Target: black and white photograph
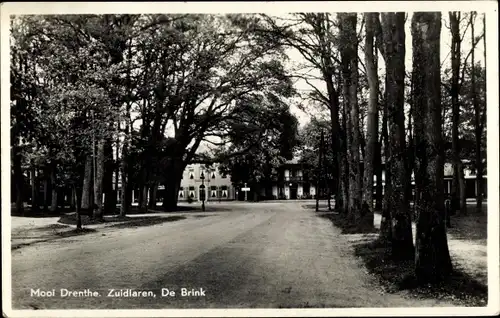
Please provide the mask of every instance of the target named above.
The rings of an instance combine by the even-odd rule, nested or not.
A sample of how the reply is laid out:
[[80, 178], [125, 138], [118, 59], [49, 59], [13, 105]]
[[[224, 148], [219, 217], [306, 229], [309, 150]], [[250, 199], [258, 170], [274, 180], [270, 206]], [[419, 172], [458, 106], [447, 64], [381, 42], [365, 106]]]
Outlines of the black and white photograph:
[[336, 2], [187, 2], [7, 3], [1, 4], [2, 268], [3, 314], [8, 317], [255, 316], [494, 315], [500, 312], [498, 137], [498, 3], [494, 1]]

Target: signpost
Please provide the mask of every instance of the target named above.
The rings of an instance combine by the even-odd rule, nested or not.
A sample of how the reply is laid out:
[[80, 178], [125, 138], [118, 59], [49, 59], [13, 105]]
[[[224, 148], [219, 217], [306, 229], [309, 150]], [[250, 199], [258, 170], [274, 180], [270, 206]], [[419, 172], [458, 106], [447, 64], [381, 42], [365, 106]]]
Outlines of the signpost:
[[247, 188], [247, 183], [245, 183], [243, 188], [240, 190], [245, 192], [245, 201], [247, 201], [247, 194], [249, 190], [250, 192], [250, 188], [248, 186]]

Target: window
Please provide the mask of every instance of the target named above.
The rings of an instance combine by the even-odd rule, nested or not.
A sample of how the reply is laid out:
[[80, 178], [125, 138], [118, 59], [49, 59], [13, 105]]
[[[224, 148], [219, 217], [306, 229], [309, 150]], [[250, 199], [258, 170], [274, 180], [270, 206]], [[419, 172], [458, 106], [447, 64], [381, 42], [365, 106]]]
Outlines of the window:
[[226, 198], [228, 197], [228, 193], [227, 186], [221, 186], [221, 194], [222, 198]]

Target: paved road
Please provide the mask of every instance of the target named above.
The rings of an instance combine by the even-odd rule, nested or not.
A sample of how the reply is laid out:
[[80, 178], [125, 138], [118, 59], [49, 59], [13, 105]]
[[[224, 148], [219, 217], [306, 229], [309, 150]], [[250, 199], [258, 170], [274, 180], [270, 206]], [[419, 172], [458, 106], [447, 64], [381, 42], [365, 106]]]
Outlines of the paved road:
[[[444, 306], [448, 304], [407, 299], [397, 295], [382, 293], [363, 269], [361, 263], [353, 257], [350, 245], [330, 221], [302, 208], [303, 203], [291, 202], [287, 203], [228, 204], [222, 212], [205, 212], [206, 217], [189, 216], [183, 220], [151, 226], [128, 229], [111, 229], [83, 236], [67, 238], [22, 248], [12, 252], [13, 308], [66, 309], [81, 308], [239, 308], [321, 307]], [[131, 289], [153, 291], [157, 297], [107, 297], [110, 289]], [[72, 291], [88, 289], [100, 293], [98, 297], [59, 297], [62, 288]], [[206, 296], [186, 297], [181, 295], [181, 288], [202, 290]], [[56, 291], [55, 297], [30, 297], [31, 290]], [[176, 292], [175, 297], [162, 297], [161, 288]]]

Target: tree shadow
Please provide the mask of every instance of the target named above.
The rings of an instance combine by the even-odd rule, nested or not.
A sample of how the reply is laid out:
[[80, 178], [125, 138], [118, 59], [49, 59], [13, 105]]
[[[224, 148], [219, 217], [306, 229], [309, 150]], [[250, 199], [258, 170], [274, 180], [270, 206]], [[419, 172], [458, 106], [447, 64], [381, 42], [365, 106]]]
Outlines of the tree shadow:
[[340, 213], [322, 213], [317, 216], [330, 220], [333, 224], [337, 228], [341, 229], [341, 234], [358, 234], [373, 233], [377, 233], [378, 231], [374, 226], [372, 221], [371, 225], [363, 221], [358, 224], [354, 224], [347, 220], [344, 214]]
[[452, 235], [455, 239], [464, 240], [487, 240], [487, 215], [481, 214], [473, 214], [471, 213], [467, 215], [457, 216], [451, 218], [451, 227], [447, 228], [447, 232]]
[[195, 215], [192, 217], [197, 218], [203, 218], [207, 217], [214, 216], [213, 214], [207, 215], [203, 214], [201, 215]]
[[49, 243], [62, 238], [72, 237], [77, 236], [89, 234], [98, 232], [94, 229], [83, 228], [81, 229], [74, 229], [67, 231], [55, 232], [49, 236], [44, 239], [39, 239], [42, 237], [35, 237], [31, 236], [23, 237], [14, 237], [17, 239], [31, 239], [34, 241], [23, 243], [13, 243], [11, 246], [11, 251], [16, 250], [20, 248], [30, 246], [39, 243]]
[[461, 306], [486, 306], [488, 297], [488, 288], [461, 270], [456, 265], [451, 275], [441, 282], [431, 285], [432, 284], [423, 285], [418, 283], [414, 274], [414, 261], [395, 261], [392, 256], [390, 245], [377, 239], [377, 240], [362, 243], [354, 245], [355, 255], [361, 258], [369, 272], [376, 277], [384, 290], [390, 293], [394, 293], [406, 291], [415, 297], [425, 299], [436, 299], [451, 302]]
[[165, 217], [153, 216], [151, 217], [138, 217], [128, 218], [122, 222], [113, 224], [109, 226], [106, 226], [106, 228], [117, 228], [121, 229], [126, 228], [133, 228], [145, 226], [150, 226], [169, 222], [173, 222], [183, 220], [187, 218], [184, 216], [173, 216]]
[[33, 210], [29, 207], [25, 207], [24, 212], [20, 212], [15, 208], [11, 208], [11, 214], [9, 215], [16, 217], [37, 218], [47, 218], [60, 216], [62, 212], [63, 213], [72, 211], [69, 209], [57, 209], [59, 210], [53, 212], [49, 210], [45, 211], [42, 208], [38, 210]]

